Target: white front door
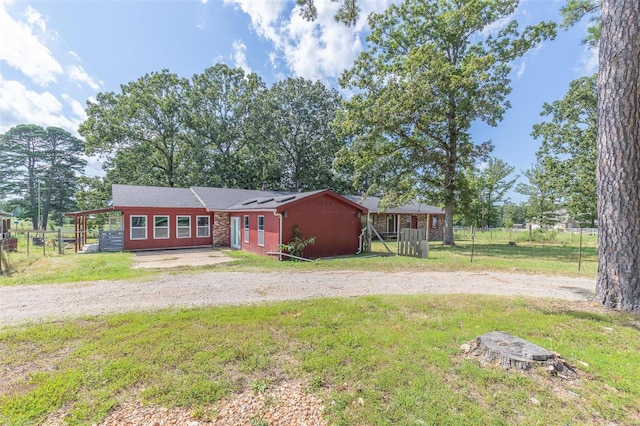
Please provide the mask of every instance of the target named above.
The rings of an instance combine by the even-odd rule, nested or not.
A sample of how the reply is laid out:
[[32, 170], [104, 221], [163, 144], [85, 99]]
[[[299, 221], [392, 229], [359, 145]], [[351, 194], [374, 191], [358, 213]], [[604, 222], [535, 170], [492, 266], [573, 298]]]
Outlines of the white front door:
[[237, 249], [241, 248], [240, 243], [240, 217], [232, 217], [231, 220], [231, 247]]

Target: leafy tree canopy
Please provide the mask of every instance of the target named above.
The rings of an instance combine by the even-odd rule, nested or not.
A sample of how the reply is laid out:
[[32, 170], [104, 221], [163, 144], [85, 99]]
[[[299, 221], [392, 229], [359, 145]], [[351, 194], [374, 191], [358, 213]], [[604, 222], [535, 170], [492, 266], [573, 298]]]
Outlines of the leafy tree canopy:
[[470, 199], [467, 205], [464, 224], [485, 227], [494, 227], [501, 226], [502, 219], [499, 204], [507, 202], [507, 192], [514, 186], [518, 176], [511, 176], [515, 168], [498, 158], [492, 157], [492, 158], [471, 170], [466, 174], [468, 181]]
[[79, 132], [86, 138], [87, 152], [91, 154], [102, 154], [106, 160], [107, 167], [117, 171], [114, 182], [119, 182], [119, 177], [131, 184], [150, 184], [172, 186], [178, 184], [176, 172], [181, 162], [186, 161], [186, 137], [182, 116], [189, 82], [166, 70], [145, 75], [137, 80], [121, 86], [121, 93], [108, 92], [98, 94], [95, 102], [88, 102], [87, 113], [88, 118], [80, 127]]
[[547, 176], [548, 181], [554, 185], [569, 214], [585, 226], [594, 227], [597, 216], [596, 169], [597, 102], [597, 76], [583, 77], [572, 82], [567, 93], [563, 99], [544, 105], [541, 115], [549, 117], [548, 121], [534, 125], [532, 136], [542, 139], [542, 145], [537, 155], [557, 164], [548, 170], [554, 173]]
[[264, 101], [268, 103], [267, 115], [260, 121], [267, 131], [265, 132], [266, 140], [270, 142], [270, 148], [275, 154], [275, 159], [281, 174], [279, 185], [282, 189], [295, 191], [302, 190], [312, 190], [329, 188], [340, 191], [344, 185], [334, 172], [333, 165], [337, 153], [343, 145], [342, 141], [335, 136], [332, 126], [342, 99], [337, 90], [328, 88], [321, 83], [299, 78], [288, 78], [274, 84], [269, 90]]
[[10, 199], [9, 203], [14, 207], [19, 207], [22, 213], [21, 217], [30, 218], [34, 229], [46, 229], [51, 215], [61, 224], [62, 213], [75, 209], [76, 179], [83, 174], [87, 161], [83, 158], [84, 142], [63, 129], [55, 127], [44, 128], [40, 126], [23, 124], [12, 128], [0, 136], [0, 152], [11, 153], [11, 155], [0, 156], [0, 191]]
[[[462, 170], [467, 169], [490, 152], [493, 146], [488, 142], [474, 145], [469, 133], [470, 125], [477, 120], [496, 126], [509, 106], [507, 97], [510, 92], [509, 75], [511, 62], [545, 39], [555, 35], [555, 23], [543, 23], [520, 30], [517, 21], [508, 21], [498, 32], [486, 37], [482, 34], [491, 24], [509, 17], [519, 5], [517, 1], [408, 0], [399, 5], [393, 5], [384, 13], [370, 15], [369, 49], [361, 53], [352, 68], [344, 72], [340, 80], [341, 85], [356, 92], [352, 99], [345, 103], [345, 111], [337, 119], [342, 132], [350, 137], [350, 149], [359, 160], [359, 167], [369, 168], [384, 165], [390, 170], [355, 175], [373, 177], [377, 184], [392, 189], [384, 192], [398, 194], [400, 200], [416, 196], [443, 204], [445, 209], [445, 244], [453, 244], [453, 221], [454, 205], [464, 189]], [[391, 182], [382, 181], [386, 176], [393, 176]], [[391, 158], [388, 162], [380, 161], [380, 156]]]
[[528, 183], [519, 183], [516, 187], [516, 191], [524, 195], [528, 196], [527, 207], [527, 220], [533, 223], [540, 225], [549, 226], [558, 223], [560, 206], [558, 193], [555, 185], [549, 180], [548, 176], [557, 173], [557, 170], [553, 170], [558, 164], [546, 158], [539, 158], [536, 164], [522, 174], [528, 179]]

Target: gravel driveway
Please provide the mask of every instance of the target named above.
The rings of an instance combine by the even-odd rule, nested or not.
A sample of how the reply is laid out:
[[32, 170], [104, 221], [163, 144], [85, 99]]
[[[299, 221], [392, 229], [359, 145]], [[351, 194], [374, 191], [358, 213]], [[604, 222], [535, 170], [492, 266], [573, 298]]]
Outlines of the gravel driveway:
[[574, 301], [591, 299], [595, 288], [595, 279], [540, 276], [513, 273], [425, 272], [386, 273], [382, 272], [341, 271], [337, 272], [282, 272], [260, 273], [234, 272], [213, 272], [177, 275], [165, 274], [141, 281], [99, 281], [63, 284], [0, 287], [0, 326], [60, 319], [81, 316], [134, 311], [155, 310], [168, 307], [192, 307], [258, 303], [285, 300], [298, 300], [323, 297], [347, 297], [378, 294], [449, 294], [464, 293], [517, 296], [547, 297]]

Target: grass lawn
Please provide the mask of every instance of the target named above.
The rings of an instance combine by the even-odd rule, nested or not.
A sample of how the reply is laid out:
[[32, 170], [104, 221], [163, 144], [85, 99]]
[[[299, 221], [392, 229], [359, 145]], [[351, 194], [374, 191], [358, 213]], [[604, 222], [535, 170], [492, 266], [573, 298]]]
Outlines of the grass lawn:
[[[476, 233], [474, 240], [469, 234], [460, 233], [456, 235], [456, 247], [443, 247], [440, 242], [431, 242], [429, 248], [429, 259], [422, 259], [390, 255], [381, 242], [373, 242], [372, 253], [333, 259], [324, 259], [314, 262], [279, 262], [270, 257], [264, 257], [241, 251], [226, 251], [237, 261], [211, 266], [173, 268], [173, 273], [186, 273], [207, 270], [244, 271], [331, 270], [406, 271], [496, 271], [554, 275], [595, 277], [597, 270], [597, 255], [596, 240], [594, 236], [585, 236], [581, 252], [578, 245], [578, 236], [571, 234], [550, 234], [553, 238], [530, 238], [528, 233], [511, 234], [507, 232], [494, 232]], [[59, 283], [106, 279], [133, 279], [158, 273], [158, 270], [131, 269], [135, 257], [130, 253], [104, 253], [74, 254], [72, 248], [65, 250], [65, 254], [60, 255], [50, 248], [43, 254], [42, 249], [31, 248], [28, 256], [24, 244], [19, 244], [19, 252], [8, 254], [10, 265], [14, 272], [8, 276], [0, 276], [0, 285]], [[392, 254], [397, 253], [397, 243], [387, 242]], [[516, 245], [509, 245], [509, 241], [514, 241]], [[578, 270], [580, 253], [580, 270]]]
[[[245, 388], [260, 392], [285, 380], [301, 379], [309, 391], [323, 400], [328, 424], [343, 425], [496, 424], [640, 424], [640, 396], [640, 317], [607, 311], [583, 304], [466, 295], [367, 297], [290, 302], [256, 306], [174, 310], [94, 317], [49, 324], [8, 327], [0, 330], [0, 375], [0, 424], [25, 425], [42, 423], [48, 414], [63, 410], [69, 425], [96, 423], [120, 402], [131, 398], [154, 404], [192, 408], [201, 420], [215, 416], [213, 403]], [[477, 360], [464, 357], [459, 347], [483, 333], [495, 330], [504, 330], [557, 352], [579, 371], [579, 380], [570, 381], [550, 376], [549, 371], [511, 372], [495, 366], [481, 367]]]

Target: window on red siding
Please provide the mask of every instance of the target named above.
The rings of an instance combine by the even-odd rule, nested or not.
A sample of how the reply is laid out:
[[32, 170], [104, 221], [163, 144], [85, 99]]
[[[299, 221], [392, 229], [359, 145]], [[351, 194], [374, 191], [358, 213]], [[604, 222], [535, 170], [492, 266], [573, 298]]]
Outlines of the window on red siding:
[[258, 216], [258, 245], [260, 246], [264, 246], [264, 216]]
[[145, 215], [135, 216], [131, 215], [130, 236], [131, 240], [138, 240], [147, 239], [147, 216]]
[[210, 217], [208, 216], [197, 216], [197, 237], [202, 238], [209, 237], [210, 235], [210, 227], [209, 225], [210, 221]]
[[154, 216], [154, 234], [153, 239], [165, 239], [169, 238], [169, 216]]
[[177, 238], [191, 238], [191, 229], [190, 224], [191, 216], [177, 216]]
[[250, 241], [250, 235], [249, 216], [247, 215], [245, 215], [243, 219], [244, 221], [244, 241], [245, 243], [249, 243]]

